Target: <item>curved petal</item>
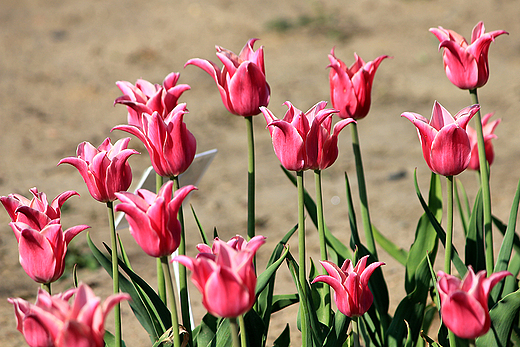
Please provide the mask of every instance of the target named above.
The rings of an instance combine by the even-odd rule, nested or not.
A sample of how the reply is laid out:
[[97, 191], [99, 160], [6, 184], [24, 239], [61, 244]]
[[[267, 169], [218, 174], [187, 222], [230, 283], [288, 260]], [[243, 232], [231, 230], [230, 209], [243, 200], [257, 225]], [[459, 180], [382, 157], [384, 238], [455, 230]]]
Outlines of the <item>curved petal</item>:
[[275, 153], [283, 166], [288, 170], [299, 171], [303, 169], [305, 164], [304, 159], [304, 141], [302, 137], [295, 127], [285, 121], [277, 120], [270, 123], [268, 126], [276, 128], [272, 132], [272, 141]]
[[471, 148], [468, 136], [464, 130], [455, 124], [453, 124], [443, 128], [437, 135], [434, 140], [431, 147], [431, 167], [433, 171], [444, 176], [453, 176], [458, 174], [465, 170], [469, 164], [471, 152]]
[[469, 339], [473, 339], [486, 333], [490, 326], [490, 321], [489, 314], [473, 297], [462, 291], [458, 291], [451, 294], [448, 298], [441, 306], [442, 321], [453, 333], [459, 337]]

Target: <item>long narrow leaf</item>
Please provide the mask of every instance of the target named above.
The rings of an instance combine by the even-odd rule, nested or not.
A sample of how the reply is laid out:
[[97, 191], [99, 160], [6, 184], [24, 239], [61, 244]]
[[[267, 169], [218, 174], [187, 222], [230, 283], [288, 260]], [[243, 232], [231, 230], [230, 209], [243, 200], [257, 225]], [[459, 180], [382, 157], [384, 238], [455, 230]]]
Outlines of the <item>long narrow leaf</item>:
[[391, 256], [400, 263], [404, 266], [406, 264], [406, 260], [408, 256], [408, 252], [398, 246], [388, 239], [382, 234], [380, 232], [376, 227], [372, 225], [372, 228], [375, 241]]

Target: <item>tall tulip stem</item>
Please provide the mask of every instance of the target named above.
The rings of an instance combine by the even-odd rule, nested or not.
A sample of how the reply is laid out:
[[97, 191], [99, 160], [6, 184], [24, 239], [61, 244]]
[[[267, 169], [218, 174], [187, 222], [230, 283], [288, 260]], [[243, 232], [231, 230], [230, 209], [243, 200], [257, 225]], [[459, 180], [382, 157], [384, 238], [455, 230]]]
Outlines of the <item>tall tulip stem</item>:
[[[158, 290], [158, 294], [162, 301], [167, 305], [166, 288], [165, 283], [164, 274], [161, 261], [160, 258], [157, 258], [157, 276]], [[158, 174], [156, 174], [156, 193], [158, 194], [163, 184], [164, 180], [162, 176]]]
[[169, 264], [169, 260], [167, 256], [164, 256], [160, 258], [163, 269], [165, 275], [166, 283], [166, 289], [167, 293], [170, 312], [171, 314], [172, 328], [174, 343], [174, 347], [179, 347], [181, 346], [180, 342], [179, 327], [175, 297], [174, 294], [172, 278]]
[[447, 274], [451, 274], [451, 267], [452, 249], [453, 227], [453, 176], [446, 176], [447, 182], [447, 223], [446, 238], [445, 255], [445, 259], [444, 272]]
[[244, 315], [242, 315], [238, 317], [239, 321], [240, 333], [241, 347], [247, 347], [246, 327], [245, 322]]
[[233, 347], [241, 347], [240, 342], [238, 331], [239, 330], [238, 327], [237, 321], [235, 317], [231, 318], [229, 318], [230, 322], [231, 334], [232, 335]]
[[42, 283], [41, 286], [41, 288], [47, 292], [47, 293], [51, 294], [51, 283]]
[[[491, 201], [489, 179], [489, 171], [485, 152], [485, 148], [480, 110], [474, 115], [475, 123], [475, 127], [477, 134], [477, 141], [479, 158], [480, 172], [481, 187], [483, 199], [484, 229], [485, 248], [486, 256], [486, 270], [489, 275], [493, 272], [494, 264], [493, 246], [492, 227]], [[479, 104], [477, 89], [471, 89], [470, 93], [473, 104]]]
[[352, 327], [353, 341], [353, 346], [356, 347], [360, 347], [359, 328], [358, 317], [352, 317], [351, 323]]
[[[324, 216], [322, 196], [322, 189], [321, 170], [314, 170], [315, 178], [316, 199], [317, 211], [318, 229], [320, 248], [320, 254], [321, 260], [328, 260], [325, 236]], [[320, 296], [321, 304], [324, 308], [324, 316], [320, 318], [322, 318], [322, 322], [325, 326], [329, 326], [330, 320], [331, 305], [330, 286], [324, 284], [320, 290]], [[323, 270], [323, 274], [326, 275], [328, 274], [324, 268]]]
[[[111, 239], [112, 257], [112, 267], [113, 289], [114, 294], [119, 294], [119, 282], [118, 259], [118, 251], [116, 230], [115, 225], [114, 212], [114, 208], [113, 201], [106, 202], [108, 211], [108, 215]], [[121, 347], [122, 343], [122, 337], [121, 318], [120, 305], [121, 304], [117, 303], [114, 308], [115, 322], [115, 347]]]
[[[299, 263], [299, 280], [302, 291], [306, 291], [306, 262], [305, 239], [305, 227], [304, 204], [304, 171], [297, 171], [298, 208], [298, 241]], [[300, 301], [301, 326], [302, 338], [302, 343], [304, 347], [306, 346], [308, 330], [306, 322], [305, 310], [304, 310]], [[299, 297], [303, 301], [303, 295]]]
[[[188, 291], [187, 274], [186, 267], [180, 263], [179, 268], [179, 287], [181, 310], [182, 321], [191, 341], [192, 335], [190, 313], [190, 307]], [[180, 243], [178, 249], [178, 255], [186, 255], [185, 229], [184, 225], [183, 208], [181, 204], [178, 213], [178, 219], [180, 223], [181, 227], [181, 236]], [[174, 182], [174, 192], [180, 188], [178, 175], [171, 178]]]
[[248, 219], [247, 226], [248, 240], [252, 239], [255, 235], [255, 159], [254, 139], [253, 122], [253, 116], [248, 116], [250, 117], [245, 117], [247, 126], [248, 154]]
[[354, 152], [359, 193], [361, 205], [361, 212], [364, 230], [367, 244], [367, 248], [374, 258], [374, 261], [378, 259], [376, 247], [373, 235], [369, 212], [367, 192], [363, 166], [360, 147], [357, 127], [357, 123], [352, 123], [350, 127], [351, 131], [353, 151]]

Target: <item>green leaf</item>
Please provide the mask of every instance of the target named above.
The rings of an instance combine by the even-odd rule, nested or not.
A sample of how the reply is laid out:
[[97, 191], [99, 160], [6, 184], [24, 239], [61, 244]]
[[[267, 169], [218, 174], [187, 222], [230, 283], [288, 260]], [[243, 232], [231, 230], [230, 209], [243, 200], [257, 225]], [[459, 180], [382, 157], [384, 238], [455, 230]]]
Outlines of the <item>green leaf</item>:
[[273, 347], [289, 347], [290, 345], [290, 328], [288, 322], [281, 334], [277, 337], [273, 344]]
[[476, 273], [477, 272], [486, 269], [485, 258], [485, 252], [483, 236], [484, 234], [483, 222], [484, 220], [483, 203], [481, 189], [479, 189], [475, 201], [473, 210], [471, 214], [468, 228], [466, 236], [465, 253], [465, 263], [467, 266], [471, 265]]
[[[459, 179], [454, 177], [454, 193], [462, 224], [464, 232], [464, 235], [467, 235], [468, 227], [468, 217], [471, 213], [469, 206], [469, 201], [465, 190], [462, 184]], [[459, 194], [459, 186], [462, 194], [462, 203]], [[462, 204], [464, 201], [464, 207]]]
[[396, 245], [382, 234], [379, 231], [376, 227], [372, 225], [372, 228], [375, 241], [391, 256], [396, 260], [403, 265], [406, 265], [406, 260], [408, 256], [408, 252], [401, 248]]
[[190, 204], [191, 209], [197, 225], [202, 240], [204, 244], [209, 245], [209, 241], [205, 232], [204, 231], [202, 226], [200, 222], [192, 205]]
[[218, 319], [211, 314], [207, 313], [203, 318], [201, 322], [194, 331], [194, 335], [193, 340], [196, 341], [198, 347], [204, 347], [209, 346], [211, 342], [215, 337], [218, 325]]
[[341, 346], [347, 340], [348, 334], [348, 330], [350, 323], [351, 319], [338, 311], [335, 315], [333, 323], [332, 323], [324, 344], [323, 347], [332, 347]]
[[281, 264], [283, 262], [289, 251], [290, 250], [286, 247], [284, 253], [272, 264], [263, 272], [258, 276], [257, 281], [255, 292], [258, 297], [259, 293], [263, 291], [271, 279], [274, 277], [277, 270]]
[[214, 338], [208, 346], [225, 347], [233, 346], [232, 345], [232, 339], [229, 319], [220, 319], [220, 320], [216, 334]]
[[263, 344], [263, 337], [264, 339], [263, 333], [265, 330], [264, 324], [262, 318], [257, 314], [255, 310], [251, 310], [244, 315], [245, 330], [247, 342], [247, 346], [252, 347], [261, 347]]
[[[105, 331], [104, 337], [105, 347], [115, 347], [116, 345], [115, 340], [115, 336], [111, 333], [107, 331]], [[124, 341], [122, 341], [122, 347], [126, 347], [126, 345]]]
[[299, 302], [299, 298], [298, 294], [294, 293], [292, 294], [285, 294], [275, 295], [273, 296], [272, 309], [271, 313], [274, 313], [279, 311], [287, 307]]
[[427, 342], [430, 347], [442, 347], [441, 345], [436, 342], [427, 335], [425, 333], [421, 333], [421, 337]]

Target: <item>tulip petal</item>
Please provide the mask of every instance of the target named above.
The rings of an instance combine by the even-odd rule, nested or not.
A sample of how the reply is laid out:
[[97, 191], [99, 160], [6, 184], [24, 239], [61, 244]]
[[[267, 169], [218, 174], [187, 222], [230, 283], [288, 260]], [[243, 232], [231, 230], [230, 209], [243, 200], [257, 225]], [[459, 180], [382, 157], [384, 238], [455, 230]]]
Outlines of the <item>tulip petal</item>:
[[484, 334], [489, 329], [490, 325], [489, 315], [477, 300], [463, 291], [454, 292], [442, 303], [441, 310], [442, 319], [445, 325], [459, 337], [469, 339], [473, 339]]
[[431, 152], [430, 159], [431, 167], [433, 171], [444, 176], [453, 176], [458, 174], [465, 170], [469, 164], [471, 149], [468, 137], [465, 131], [455, 124], [453, 124], [443, 128], [436, 136], [431, 146]]

